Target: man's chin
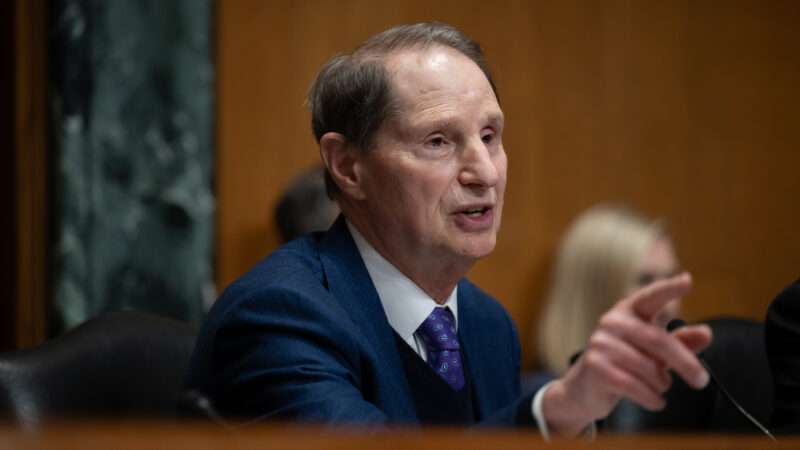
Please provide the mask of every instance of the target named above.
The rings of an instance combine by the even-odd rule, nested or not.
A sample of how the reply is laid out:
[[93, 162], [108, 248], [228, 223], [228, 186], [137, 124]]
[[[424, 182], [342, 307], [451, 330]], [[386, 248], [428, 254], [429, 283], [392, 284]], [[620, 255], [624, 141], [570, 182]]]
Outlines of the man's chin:
[[496, 240], [494, 236], [487, 236], [480, 239], [469, 239], [462, 248], [462, 255], [467, 258], [474, 260], [476, 260], [487, 256], [493, 252], [496, 246]]

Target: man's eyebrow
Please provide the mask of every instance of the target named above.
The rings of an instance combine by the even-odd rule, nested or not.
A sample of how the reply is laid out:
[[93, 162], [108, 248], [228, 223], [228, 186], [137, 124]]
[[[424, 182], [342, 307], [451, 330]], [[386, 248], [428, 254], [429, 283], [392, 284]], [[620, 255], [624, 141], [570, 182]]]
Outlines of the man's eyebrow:
[[487, 116], [487, 122], [491, 124], [492, 125], [500, 125], [504, 124], [504, 114], [501, 112], [497, 113], [489, 113]]
[[443, 119], [432, 122], [432, 128], [440, 129], [444, 130], [453, 128], [457, 124], [457, 120], [450, 118], [443, 118]]
[[420, 120], [418, 124], [423, 126], [428, 129], [433, 129], [440, 130], [452, 128], [456, 124], [457, 120], [453, 117], [443, 117], [428, 121], [424, 120], [424, 115], [422, 120]]
[[[443, 117], [440, 117], [430, 121], [422, 120], [418, 122], [429, 129], [444, 130], [449, 129], [457, 125], [462, 119], [455, 115]], [[501, 110], [500, 112], [489, 112], [484, 115], [484, 122], [491, 126], [500, 126], [504, 124], [504, 115]], [[424, 113], [420, 116], [424, 117]]]

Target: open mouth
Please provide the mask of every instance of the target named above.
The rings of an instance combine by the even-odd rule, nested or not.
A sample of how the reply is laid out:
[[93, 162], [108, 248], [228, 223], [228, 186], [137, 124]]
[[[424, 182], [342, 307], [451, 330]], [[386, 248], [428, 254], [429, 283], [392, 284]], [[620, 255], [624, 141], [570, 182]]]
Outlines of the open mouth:
[[471, 205], [457, 211], [454, 216], [455, 222], [460, 229], [470, 232], [482, 232], [492, 228], [494, 221], [494, 216], [493, 205], [490, 204], [486, 205]]
[[464, 214], [470, 217], [479, 217], [488, 212], [490, 208], [488, 207], [482, 207], [478, 208], [473, 208], [462, 211], [461, 214]]

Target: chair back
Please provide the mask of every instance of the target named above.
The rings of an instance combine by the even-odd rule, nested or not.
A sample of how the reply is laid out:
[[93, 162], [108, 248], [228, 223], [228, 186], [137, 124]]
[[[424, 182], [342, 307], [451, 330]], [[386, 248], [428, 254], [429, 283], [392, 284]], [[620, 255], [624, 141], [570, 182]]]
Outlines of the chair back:
[[[703, 321], [711, 327], [713, 332], [713, 342], [701, 355], [721, 383], [738, 403], [762, 424], [768, 425], [772, 409], [774, 389], [769, 363], [766, 356], [763, 323], [745, 319], [724, 317]], [[718, 385], [712, 382], [701, 391], [694, 390], [678, 377], [673, 375], [673, 384], [664, 396], [668, 405], [660, 412], [649, 412], [627, 400], [622, 401], [606, 420], [604, 425], [611, 431], [624, 432], [657, 431], [760, 433], [759, 429], [747, 420], [724, 394]]]
[[111, 313], [92, 319], [63, 335], [34, 348], [0, 354], [0, 415], [20, 425], [31, 427], [50, 420], [96, 417], [173, 417], [183, 389], [184, 379], [196, 336], [196, 328], [189, 324], [143, 312], [126, 311]]

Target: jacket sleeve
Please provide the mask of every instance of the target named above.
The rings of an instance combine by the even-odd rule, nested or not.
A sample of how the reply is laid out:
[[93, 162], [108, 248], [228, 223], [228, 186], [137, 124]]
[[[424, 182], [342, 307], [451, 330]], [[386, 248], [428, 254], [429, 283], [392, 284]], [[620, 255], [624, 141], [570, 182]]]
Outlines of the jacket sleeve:
[[496, 382], [503, 383], [510, 383], [510, 388], [507, 392], [508, 397], [505, 401], [506, 405], [494, 411], [490, 412], [478, 423], [478, 427], [528, 427], [537, 428], [537, 423], [533, 415], [532, 404], [536, 391], [520, 396], [520, 382], [521, 356], [518, 335], [513, 322], [504, 309], [498, 313], [498, 319], [493, 323], [495, 339], [502, 344], [498, 347], [510, 350], [507, 355], [510, 360], [508, 373], [494, 373], [493, 376], [503, 378]]
[[213, 366], [217, 372], [211, 375], [219, 388], [214, 399], [223, 414], [251, 418], [284, 419], [335, 424], [357, 423], [361, 425], [381, 425], [387, 421], [386, 414], [363, 397], [359, 350], [353, 336], [347, 329], [348, 318], [324, 299], [311, 300], [295, 293], [274, 289], [253, 294], [227, 310], [220, 321], [213, 339]]

